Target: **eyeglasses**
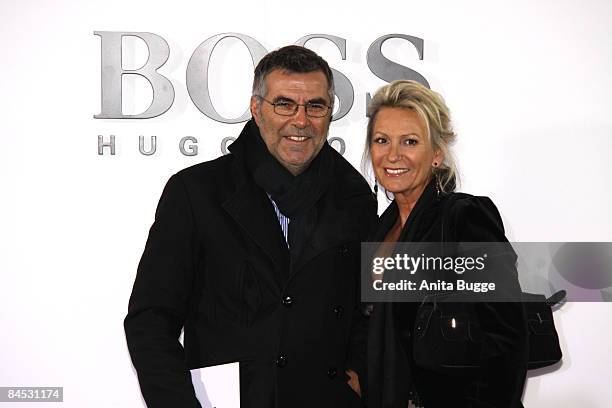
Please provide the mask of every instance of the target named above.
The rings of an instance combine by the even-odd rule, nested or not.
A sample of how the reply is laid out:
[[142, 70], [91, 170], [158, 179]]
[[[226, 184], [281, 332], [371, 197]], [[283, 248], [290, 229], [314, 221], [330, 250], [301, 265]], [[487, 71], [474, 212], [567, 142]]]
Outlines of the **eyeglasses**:
[[284, 100], [277, 102], [271, 102], [262, 97], [257, 95], [258, 98], [272, 105], [275, 113], [279, 115], [286, 116], [293, 116], [298, 110], [299, 106], [304, 106], [305, 108], [306, 115], [310, 117], [318, 118], [326, 116], [330, 108], [330, 107], [322, 103], [311, 102], [304, 104], [299, 104], [295, 102], [288, 100]]

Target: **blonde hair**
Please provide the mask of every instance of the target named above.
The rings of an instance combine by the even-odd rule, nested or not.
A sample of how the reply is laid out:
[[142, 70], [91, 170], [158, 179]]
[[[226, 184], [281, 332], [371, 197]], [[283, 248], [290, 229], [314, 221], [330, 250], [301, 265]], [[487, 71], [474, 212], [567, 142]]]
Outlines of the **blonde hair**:
[[437, 167], [433, 167], [432, 173], [436, 180], [439, 189], [444, 192], [453, 191], [457, 185], [458, 175], [456, 164], [451, 151], [451, 145], [455, 142], [456, 136], [451, 126], [450, 111], [441, 95], [415, 81], [409, 80], [397, 80], [379, 89], [371, 100], [367, 110], [368, 121], [366, 141], [362, 163], [364, 165], [370, 161], [370, 149], [374, 124], [378, 113], [382, 107], [395, 107], [413, 109], [424, 122], [427, 130], [427, 136], [434, 150], [440, 150], [444, 156], [441, 164]]

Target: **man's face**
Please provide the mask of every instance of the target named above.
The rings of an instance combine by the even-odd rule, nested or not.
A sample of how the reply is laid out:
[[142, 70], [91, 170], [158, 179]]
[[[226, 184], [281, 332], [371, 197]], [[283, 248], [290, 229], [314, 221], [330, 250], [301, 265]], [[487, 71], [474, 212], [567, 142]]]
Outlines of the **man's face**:
[[[291, 116], [283, 116], [275, 113], [274, 108], [271, 104], [256, 97], [252, 97], [250, 106], [252, 114], [259, 128], [262, 137], [270, 153], [288, 170], [294, 175], [301, 173], [317, 155], [325, 143], [331, 117], [331, 109], [329, 109], [327, 115], [323, 117], [310, 117], [306, 115], [305, 106], [299, 106], [297, 112]], [[291, 73], [278, 69], [270, 72], [265, 79], [266, 83], [267, 94], [262, 97], [272, 103], [292, 101], [298, 104], [322, 103], [330, 107], [331, 103], [329, 96], [327, 80], [323, 72], [317, 71], [306, 73]]]

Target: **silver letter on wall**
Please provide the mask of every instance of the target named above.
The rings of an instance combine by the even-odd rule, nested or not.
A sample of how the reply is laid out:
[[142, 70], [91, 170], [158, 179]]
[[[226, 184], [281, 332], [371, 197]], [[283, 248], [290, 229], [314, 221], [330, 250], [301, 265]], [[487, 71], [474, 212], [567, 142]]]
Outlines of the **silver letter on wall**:
[[[174, 88], [169, 80], [157, 72], [157, 69], [164, 65], [169, 56], [169, 46], [163, 38], [155, 34], [142, 32], [117, 32], [95, 31], [94, 34], [101, 37], [101, 113], [93, 116], [98, 119], [143, 119], [156, 117], [164, 113], [172, 106], [174, 99]], [[122, 110], [122, 75], [133, 74], [142, 76], [150, 83], [153, 93], [153, 99], [150, 106], [143, 113], [132, 115], [123, 115]], [[141, 68], [133, 70], [122, 69], [122, 40], [123, 36], [132, 36], [140, 38], [146, 43], [149, 53], [147, 62]]]
[[333, 138], [329, 138], [328, 141], [329, 145], [333, 147], [333, 143], [336, 142], [338, 142], [340, 146], [338, 147], [340, 148], [336, 149], [341, 155], [345, 155], [344, 154], [346, 150], [346, 145], [343, 139], [339, 137], [331, 137]]
[[227, 137], [223, 138], [220, 145], [221, 149], [221, 153], [226, 156], [229, 152], [228, 148], [228, 144], [234, 143], [233, 142], [237, 139], [234, 137]]
[[156, 136], [151, 136], [150, 141], [150, 146], [151, 146], [149, 150], [145, 150], [144, 136], [140, 134], [139, 139], [139, 150], [142, 155], [144, 155], [148, 156], [153, 155], [156, 151]]
[[111, 155], [115, 155], [115, 137], [114, 135], [110, 135], [110, 139], [108, 142], [104, 142], [103, 137], [102, 135], [98, 135], [98, 155], [102, 155], [104, 154], [103, 149], [104, 151], [104, 147], [106, 147], [110, 148], [110, 153]]
[[[349, 79], [342, 73], [332, 68], [332, 70], [334, 81], [334, 91], [339, 101], [339, 107], [337, 111], [333, 116], [332, 121], [338, 120], [345, 116], [350, 110], [353, 104], [354, 98], [354, 89]], [[314, 38], [327, 39], [336, 45], [340, 52], [342, 60], [346, 60], [346, 40], [336, 36], [324, 34], [311, 34], [298, 39], [295, 44], [297, 45], [304, 46], [310, 40]]]
[[240, 117], [233, 119], [225, 118], [216, 111], [212, 103], [209, 91], [208, 80], [208, 73], [209, 65], [212, 53], [217, 44], [225, 38], [237, 38], [247, 46], [254, 65], [255, 65], [267, 54], [267, 50], [256, 40], [248, 36], [237, 33], [225, 33], [216, 35], [207, 39], [198, 46], [192, 55], [187, 66], [186, 81], [188, 92], [192, 100], [198, 109], [208, 117], [219, 122], [226, 123], [239, 123], [250, 119], [250, 112], [248, 108]]
[[[404, 39], [410, 42], [416, 48], [420, 60], [423, 60], [424, 41], [420, 38], [402, 34], [388, 34], [377, 39], [371, 44], [367, 52], [366, 60], [371, 72], [381, 79], [387, 82], [404, 79], [416, 81], [428, 87], [429, 83], [421, 74], [409, 68], [394, 62], [385, 57], [382, 53], [382, 44], [389, 39], [394, 38]], [[371, 98], [369, 93], [366, 94], [366, 102], [368, 105]]]
[[[192, 136], [186, 136], [182, 138], [181, 137], [179, 144], [179, 148], [182, 154], [186, 156], [194, 156], [198, 154], [198, 148], [197, 144], [198, 142], [196, 138]], [[186, 150], [185, 145], [187, 141], [194, 143], [193, 145], [189, 145]]]

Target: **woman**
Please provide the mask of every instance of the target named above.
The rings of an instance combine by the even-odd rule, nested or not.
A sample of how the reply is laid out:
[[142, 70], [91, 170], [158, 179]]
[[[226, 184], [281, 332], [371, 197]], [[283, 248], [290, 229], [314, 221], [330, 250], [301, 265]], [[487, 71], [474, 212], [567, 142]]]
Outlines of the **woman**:
[[[378, 184], [394, 197], [393, 202], [381, 216], [377, 230], [371, 241], [382, 242], [507, 242], [499, 213], [490, 199], [454, 192], [457, 171], [450, 150], [455, 137], [451, 127], [449, 112], [441, 96], [416, 82], [403, 80], [394, 82], [380, 89], [370, 103], [365, 157], [369, 157]], [[375, 305], [371, 318], [368, 345], [368, 408], [389, 407], [406, 408], [415, 391], [425, 408], [448, 407], [519, 407], [526, 373], [527, 335], [524, 310], [520, 302], [510, 303], [473, 303], [469, 307], [482, 330], [482, 346], [477, 370], [448, 372], [425, 367], [414, 360], [415, 321], [419, 303], [382, 303]]]

